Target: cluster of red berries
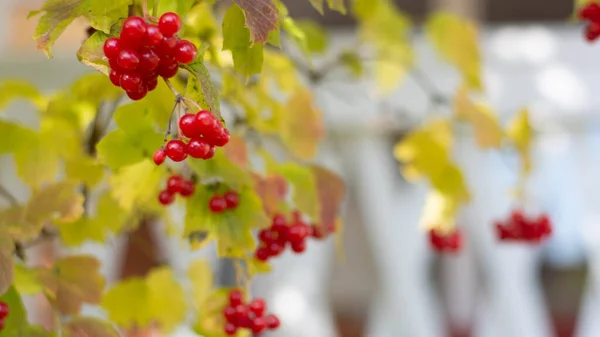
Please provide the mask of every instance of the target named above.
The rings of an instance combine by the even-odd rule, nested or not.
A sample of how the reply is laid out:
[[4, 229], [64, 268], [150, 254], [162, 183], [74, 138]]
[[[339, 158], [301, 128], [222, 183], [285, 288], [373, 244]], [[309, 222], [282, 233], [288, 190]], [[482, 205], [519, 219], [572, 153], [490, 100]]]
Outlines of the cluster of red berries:
[[4, 302], [0, 302], [0, 331], [4, 329], [5, 325], [5, 320], [8, 316], [10, 312], [8, 304]]
[[589, 21], [585, 31], [585, 37], [587, 41], [591, 42], [597, 39], [600, 35], [600, 4], [594, 2], [590, 2], [578, 11], [578, 15], [581, 20]]
[[244, 304], [243, 292], [237, 290], [232, 290], [229, 295], [229, 305], [225, 308], [223, 312], [226, 322], [224, 330], [227, 335], [235, 335], [239, 329], [250, 329], [254, 335], [259, 334], [267, 330], [273, 330], [278, 328], [280, 324], [278, 317], [272, 314], [265, 315], [266, 309], [266, 304], [264, 300], [260, 298], [256, 298], [250, 304]]
[[446, 252], [451, 253], [456, 253], [460, 251], [463, 245], [462, 234], [459, 230], [455, 230], [448, 232], [443, 232], [432, 228], [429, 232], [429, 237], [430, 243], [433, 249], [438, 252], [442, 253]]
[[169, 12], [162, 15], [156, 24], [146, 23], [143, 18], [136, 16], [129, 17], [123, 23], [121, 32], [119, 37], [113, 37], [106, 40], [103, 47], [104, 54], [108, 59], [111, 71], [109, 76], [112, 83], [124, 89], [130, 99], [139, 100], [146, 96], [147, 92], [155, 90], [159, 76], [167, 79], [176, 75], [180, 63], [185, 64], [192, 62], [196, 58], [197, 50], [194, 44], [186, 40], [181, 40], [175, 35], [181, 27], [181, 19], [177, 14]]
[[233, 191], [228, 191], [222, 195], [217, 194], [211, 197], [209, 201], [209, 206], [210, 210], [214, 213], [219, 213], [223, 212], [227, 210], [232, 210], [238, 207], [240, 201], [238, 192]]
[[190, 180], [184, 180], [181, 176], [177, 175], [172, 175], [167, 181], [166, 189], [160, 192], [158, 198], [160, 203], [165, 206], [171, 204], [175, 199], [175, 195], [179, 194], [184, 197], [189, 197], [194, 194], [195, 189], [194, 182]]
[[266, 262], [269, 258], [279, 256], [285, 249], [288, 242], [295, 253], [302, 253], [306, 250], [308, 237], [312, 237], [318, 239], [323, 239], [327, 237], [329, 233], [333, 232], [335, 228], [321, 228], [320, 226], [307, 224], [303, 219], [299, 212], [294, 212], [292, 216], [293, 220], [291, 224], [288, 224], [287, 219], [282, 215], [276, 215], [273, 217], [271, 227], [260, 231], [259, 236], [260, 244], [255, 253], [256, 260]]
[[230, 134], [221, 121], [218, 120], [210, 111], [202, 110], [196, 114], [190, 113], [183, 115], [180, 119], [178, 125], [182, 134], [189, 139], [187, 143], [180, 139], [173, 139], [168, 142], [165, 147], [158, 150], [154, 153], [153, 159], [157, 166], [162, 164], [167, 157], [176, 162], [180, 162], [184, 160], [189, 156], [195, 158], [207, 160], [213, 157], [216, 151], [216, 147], [221, 147], [226, 145], [230, 139]]
[[552, 227], [548, 215], [542, 215], [535, 218], [527, 218], [521, 210], [512, 211], [510, 218], [505, 221], [496, 223], [496, 228], [499, 239], [503, 241], [515, 241], [532, 242], [537, 243], [551, 235], [552, 231]]

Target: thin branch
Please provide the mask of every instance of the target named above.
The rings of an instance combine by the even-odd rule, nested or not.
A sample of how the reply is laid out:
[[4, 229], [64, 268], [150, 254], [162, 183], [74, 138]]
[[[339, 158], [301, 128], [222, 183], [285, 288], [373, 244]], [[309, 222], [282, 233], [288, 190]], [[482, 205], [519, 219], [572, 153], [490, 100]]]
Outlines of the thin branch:
[[175, 103], [170, 114], [170, 116], [167, 125], [167, 131], [164, 137], [163, 142], [161, 149], [164, 149], [165, 144], [168, 140], [168, 136], [169, 137], [171, 133], [171, 129], [172, 119], [175, 111], [177, 107], [180, 103], [179, 104], [180, 99], [176, 98]]
[[159, 0], [154, 0], [154, 4], [153, 9], [152, 16], [156, 17], [158, 12], [158, 10]]
[[178, 98], [179, 100], [182, 98], [179, 98], [184, 96], [182, 95], [176, 90], [172, 84], [169, 79], [164, 79], [164, 81], [168, 87], [172, 92], [175, 96], [177, 101]]
[[148, 9], [147, 0], [143, 0], [141, 1], [142, 7], [143, 17], [146, 22], [148, 19]]
[[18, 201], [14, 195], [7, 190], [4, 186], [0, 185], [0, 195], [1, 195], [12, 205], [10, 206], [14, 206], [18, 205]]

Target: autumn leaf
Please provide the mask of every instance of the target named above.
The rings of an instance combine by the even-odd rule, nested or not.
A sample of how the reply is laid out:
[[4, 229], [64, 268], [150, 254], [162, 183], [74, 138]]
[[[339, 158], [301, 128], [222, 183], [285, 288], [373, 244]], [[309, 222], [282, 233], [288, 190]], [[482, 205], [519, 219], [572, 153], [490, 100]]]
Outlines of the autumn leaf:
[[345, 185], [342, 179], [336, 174], [322, 167], [314, 165], [311, 168], [313, 172], [316, 182], [318, 198], [320, 203], [320, 216], [318, 219], [318, 225], [327, 228], [334, 226], [339, 218], [340, 209], [345, 193]]
[[109, 182], [112, 189], [112, 195], [118, 203], [120, 207], [127, 211], [131, 211], [135, 208], [142, 208], [151, 209], [158, 206], [157, 196], [165, 173], [149, 159], [145, 159], [137, 163], [124, 167], [110, 177]]
[[246, 25], [250, 31], [250, 35], [252, 43], [264, 43], [267, 41], [270, 31], [277, 29], [278, 21], [278, 10], [273, 0], [233, 0], [244, 12]]
[[533, 130], [529, 121], [529, 113], [527, 109], [522, 109], [514, 116], [507, 129], [507, 135], [509, 139], [511, 139], [520, 155], [522, 162], [522, 176], [525, 176], [531, 172], [532, 163], [531, 154], [531, 145], [533, 134]]
[[437, 12], [429, 17], [425, 25], [425, 31], [427, 36], [437, 51], [443, 57], [460, 71], [464, 82], [468, 89], [480, 91], [483, 90], [481, 78], [481, 63], [478, 39], [477, 29], [474, 23], [464, 18], [459, 17], [451, 13]]
[[0, 110], [4, 110], [12, 101], [23, 99], [33, 103], [36, 108], [41, 109], [45, 107], [47, 103], [47, 99], [41, 95], [38, 89], [29, 83], [21, 80], [5, 80], [0, 83]]
[[322, 112], [317, 108], [310, 91], [306, 90], [302, 90], [294, 94], [286, 104], [285, 115], [282, 128], [281, 137], [293, 153], [302, 159], [311, 159], [316, 155], [319, 141], [323, 139], [325, 135], [325, 131], [322, 119]]
[[79, 184], [74, 181], [64, 181], [48, 186], [33, 195], [29, 201], [24, 212], [26, 216], [25, 218], [26, 222], [34, 224], [41, 223], [48, 220], [55, 220], [63, 222], [71, 222], [80, 218], [83, 213], [83, 203], [84, 199], [80, 192], [77, 191]]
[[[263, 46], [259, 43], [252, 43], [250, 39], [251, 30], [244, 26], [244, 13], [241, 8], [236, 5], [232, 5], [227, 11], [223, 20], [223, 50], [227, 50], [231, 51], [236, 72], [245, 76], [249, 76], [261, 72], [263, 61]], [[250, 2], [253, 0], [243, 0]], [[248, 16], [246, 16], [246, 21], [248, 20]]]
[[254, 174], [253, 177], [255, 182], [254, 186], [256, 192], [261, 198], [265, 212], [269, 215], [273, 215], [279, 212], [282, 202], [284, 202], [288, 192], [288, 184], [284, 177], [278, 174], [270, 174], [265, 177], [261, 177], [260, 175]]
[[[223, 337], [224, 335], [223, 328], [225, 324], [225, 320], [223, 313], [224, 308], [228, 305], [230, 289], [226, 288], [219, 288], [211, 293], [204, 302], [197, 322], [193, 327], [193, 330], [197, 333], [203, 336], [218, 337]], [[251, 337], [252, 335], [250, 329], [240, 329], [235, 336], [238, 337]]]
[[16, 289], [20, 294], [25, 295], [31, 295], [39, 293], [44, 290], [43, 285], [40, 280], [37, 270], [35, 268], [31, 268], [21, 264], [16, 264], [14, 270], [14, 285]]
[[118, 337], [120, 336], [116, 329], [109, 323], [92, 317], [75, 317], [62, 325], [62, 329], [63, 337]]
[[96, 31], [82, 44], [77, 53], [77, 58], [81, 63], [94, 69], [106, 75], [109, 75], [110, 71], [107, 60], [105, 58], [103, 50], [104, 42], [108, 39], [109, 35], [101, 31]]
[[226, 157], [225, 152], [219, 149], [211, 160], [198, 160], [188, 161], [190, 168], [203, 179], [217, 178], [223, 181], [234, 189], [238, 190], [244, 187], [252, 184], [252, 178], [249, 172], [235, 163], [235, 162]]
[[209, 261], [202, 259], [200, 259], [192, 262], [188, 270], [188, 275], [192, 285], [194, 304], [197, 309], [202, 309], [204, 302], [209, 295], [213, 284], [213, 273]]
[[503, 136], [503, 132], [500, 125], [497, 117], [491, 110], [484, 106], [473, 103], [468, 96], [468, 92], [463, 87], [458, 91], [454, 101], [454, 114], [459, 120], [463, 120], [471, 124], [475, 131], [476, 141], [479, 147], [487, 149], [500, 147]]
[[269, 173], [283, 176], [292, 187], [292, 199], [295, 207], [302, 213], [306, 214], [313, 219], [319, 219], [321, 214], [315, 175], [310, 167], [300, 165], [293, 163], [284, 163], [271, 168]]
[[232, 135], [228, 143], [222, 148], [226, 157], [233, 163], [242, 168], [247, 168], [248, 164], [249, 157], [247, 148], [246, 143], [243, 137]]
[[46, 290], [47, 297], [61, 314], [69, 314], [73, 315], [78, 313], [84, 303], [96, 304], [100, 302], [102, 292], [106, 281], [100, 273], [100, 263], [95, 257], [86, 255], [75, 255], [59, 259], [52, 268], [38, 267], [39, 277]]
[[0, 295], [4, 294], [8, 290], [11, 285], [13, 281], [14, 273], [14, 268], [13, 255], [15, 246], [14, 241], [7, 237], [3, 235], [0, 238]]

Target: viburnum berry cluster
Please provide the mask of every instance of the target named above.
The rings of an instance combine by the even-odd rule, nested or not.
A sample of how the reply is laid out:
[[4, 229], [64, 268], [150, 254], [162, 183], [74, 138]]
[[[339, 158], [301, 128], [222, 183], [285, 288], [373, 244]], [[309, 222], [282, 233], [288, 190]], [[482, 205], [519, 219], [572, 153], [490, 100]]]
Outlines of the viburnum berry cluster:
[[442, 253], [456, 253], [460, 251], [463, 245], [462, 232], [456, 229], [448, 232], [444, 232], [439, 230], [431, 229], [429, 232], [429, 240], [432, 248], [436, 251]]
[[587, 41], [591, 42], [597, 39], [600, 35], [600, 4], [594, 2], [590, 2], [579, 10], [578, 15], [580, 19], [588, 22], [585, 31], [585, 37]]
[[209, 206], [210, 210], [214, 213], [219, 213], [223, 212], [227, 210], [232, 210], [238, 207], [240, 200], [239, 194], [234, 191], [228, 191], [222, 195], [217, 194], [211, 197], [209, 201]]
[[271, 314], [265, 315], [266, 311], [266, 302], [261, 298], [257, 298], [248, 304], [244, 303], [243, 293], [238, 290], [232, 290], [229, 295], [229, 305], [225, 308], [223, 312], [226, 322], [224, 330], [227, 335], [233, 335], [237, 333], [239, 329], [249, 329], [256, 335], [268, 330], [275, 330], [280, 326], [280, 322], [277, 316]]
[[549, 218], [547, 215], [543, 214], [535, 218], [527, 218], [522, 210], [514, 210], [511, 215], [510, 218], [503, 222], [497, 222], [496, 227], [498, 238], [503, 241], [517, 241], [537, 243], [551, 235], [552, 231], [552, 226]]
[[259, 236], [260, 244], [255, 253], [255, 258], [264, 262], [273, 257], [279, 256], [285, 250], [287, 243], [295, 253], [302, 253], [306, 250], [308, 237], [312, 237], [316, 239], [322, 239], [327, 237], [329, 233], [334, 232], [335, 228], [321, 228], [320, 226], [307, 224], [303, 219], [299, 212], [293, 212], [292, 217], [292, 223], [288, 224], [287, 219], [281, 214], [273, 216], [271, 227], [260, 231]]
[[5, 326], [5, 322], [6, 316], [7, 318], [10, 312], [10, 310], [8, 304], [4, 302], [0, 302], [0, 330], [1, 332], [4, 328]]
[[166, 146], [157, 150], [154, 154], [153, 159], [157, 166], [162, 164], [168, 156], [173, 162], [180, 162], [186, 159], [188, 155], [194, 158], [202, 159], [206, 160], [211, 158], [215, 155], [216, 147], [223, 147], [230, 141], [230, 134], [221, 121], [219, 121], [210, 111], [202, 110], [195, 114], [189, 112], [181, 117], [178, 124], [181, 134], [188, 139], [173, 139], [167, 142]]
[[188, 197], [192, 196], [195, 190], [195, 186], [193, 180], [187, 180], [178, 175], [173, 175], [167, 180], [166, 189], [160, 192], [158, 198], [160, 203], [165, 206], [170, 204], [174, 202], [176, 193], [184, 197]]
[[178, 38], [176, 34], [181, 29], [181, 18], [175, 13], [169, 12], [162, 15], [156, 24], [146, 22], [142, 17], [134, 16], [128, 17], [123, 23], [120, 36], [108, 38], [103, 45], [104, 54], [108, 59], [110, 70], [110, 79], [113, 84], [124, 89], [129, 98], [133, 100], [139, 100], [146, 96], [147, 92], [155, 90], [159, 76], [167, 79], [173, 77], [177, 74], [179, 64], [186, 64], [191, 62], [195, 59], [197, 52], [196, 46], [188, 40]]

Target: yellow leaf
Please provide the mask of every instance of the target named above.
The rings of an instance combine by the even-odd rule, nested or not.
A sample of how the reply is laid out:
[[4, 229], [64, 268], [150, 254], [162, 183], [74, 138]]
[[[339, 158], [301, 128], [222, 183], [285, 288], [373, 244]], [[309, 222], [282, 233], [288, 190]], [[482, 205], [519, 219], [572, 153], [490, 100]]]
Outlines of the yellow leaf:
[[[228, 304], [230, 289], [225, 288], [221, 288], [212, 292], [204, 302], [202, 308], [199, 319], [195, 326], [193, 327], [195, 332], [203, 336], [218, 337], [224, 336], [223, 328], [225, 324], [225, 319], [223, 315], [223, 311]], [[240, 329], [234, 337], [250, 337], [251, 334], [249, 329]]]
[[339, 216], [340, 209], [345, 193], [345, 185], [342, 179], [336, 174], [320, 166], [312, 165], [312, 170], [316, 180], [316, 184], [319, 198], [321, 212], [318, 221], [319, 225], [325, 228], [334, 227]]
[[225, 154], [225, 150], [219, 149], [211, 160], [192, 160], [188, 161], [188, 164], [193, 171], [199, 175], [202, 179], [219, 178], [234, 189], [239, 189], [252, 184], [252, 179], [249, 171], [239, 166], [236, 162], [240, 162], [237, 157], [235, 161], [230, 160]]
[[13, 282], [14, 274], [14, 262], [13, 258], [14, 248], [14, 241], [9, 238], [3, 235], [0, 239], [0, 295], [4, 294], [9, 288]]
[[477, 29], [474, 23], [466, 19], [454, 15], [450, 13], [438, 12], [430, 16], [426, 22], [425, 29], [427, 35], [437, 52], [460, 71], [464, 82], [469, 89], [480, 91], [483, 89], [480, 73], [481, 69], [480, 50], [479, 52]]
[[431, 229], [450, 230], [455, 227], [455, 216], [460, 204], [455, 198], [450, 197], [435, 190], [431, 190], [426, 199], [423, 213], [421, 219], [421, 226], [427, 229]]
[[107, 311], [109, 319], [116, 324], [125, 328], [130, 328], [136, 326], [141, 327], [145, 327], [151, 322], [152, 318], [149, 307], [149, 290], [144, 279], [138, 278], [132, 278], [121, 281], [108, 290], [103, 296], [101, 304], [103, 308]]
[[274, 215], [280, 211], [282, 207], [282, 203], [284, 202], [288, 192], [288, 186], [287, 182], [283, 176], [276, 174], [271, 174], [263, 178], [259, 175], [253, 175], [255, 182], [255, 191], [261, 198], [265, 212], [269, 215]]
[[507, 134], [514, 144], [521, 157], [523, 168], [522, 175], [526, 175], [530, 173], [532, 164], [531, 159], [531, 153], [530, 153], [533, 131], [529, 121], [529, 113], [527, 109], [522, 109], [513, 119], [510, 123], [507, 129]]
[[137, 163], [123, 167], [109, 178], [109, 183], [112, 189], [112, 194], [120, 206], [127, 211], [131, 211], [135, 208], [141, 208], [146, 209], [158, 206], [157, 198], [164, 174], [161, 169], [154, 164], [150, 159], [145, 159]]
[[469, 98], [466, 89], [461, 88], [456, 95], [454, 102], [454, 113], [456, 117], [469, 123], [474, 127], [475, 131], [476, 141], [479, 147], [484, 148], [496, 148], [500, 147], [503, 135], [503, 133], [496, 115], [488, 108], [484, 106], [474, 104]]
[[37, 88], [25, 81], [17, 80], [4, 80], [0, 85], [0, 110], [4, 110], [4, 108], [14, 100], [21, 99], [25, 99], [32, 102], [36, 108], [43, 109], [47, 103], [47, 99], [41, 95]]
[[44, 286], [49, 299], [62, 314], [68, 314], [73, 315], [78, 313], [84, 303], [96, 304], [100, 302], [102, 292], [106, 281], [100, 273], [100, 263], [94, 256], [80, 255], [65, 257], [57, 261], [52, 268], [38, 267], [38, 274], [41, 282]]
[[75, 317], [62, 325], [62, 337], [118, 337], [120, 336], [116, 329], [109, 323], [92, 317]]
[[23, 295], [32, 295], [43, 291], [43, 286], [38, 277], [36, 270], [32, 269], [20, 264], [16, 264], [14, 271], [14, 285], [18, 292]]
[[308, 51], [312, 53], [319, 54], [325, 52], [328, 46], [329, 42], [329, 37], [324, 27], [323, 27], [316, 22], [312, 20], [305, 19], [303, 20], [297, 20], [296, 25], [305, 33]]
[[104, 169], [94, 158], [82, 155], [81, 156], [77, 156], [67, 159], [65, 166], [65, 172], [68, 178], [81, 181], [88, 186], [92, 187], [99, 183], [104, 174]]
[[316, 155], [319, 141], [324, 138], [325, 132], [322, 117], [322, 113], [316, 106], [310, 91], [306, 90], [302, 90], [294, 94], [287, 103], [286, 114], [281, 136], [292, 152], [302, 159], [311, 159]]
[[206, 260], [199, 260], [193, 261], [188, 271], [188, 275], [190, 280], [192, 284], [194, 303], [197, 309], [202, 309], [204, 302], [210, 293], [213, 283], [213, 276], [212, 269], [210, 263]]
[[319, 219], [321, 212], [317, 187], [317, 182], [314, 173], [311, 168], [293, 163], [283, 163], [271, 169], [270, 173], [282, 175], [292, 187], [292, 199], [296, 208], [302, 213], [307, 215], [312, 219]]
[[286, 93], [290, 93], [300, 88], [301, 84], [295, 67], [292, 61], [284, 54], [266, 49], [264, 52], [264, 62], [260, 80], [265, 81], [272, 79], [278, 87], [281, 90]]
[[146, 282], [148, 287], [149, 301], [149, 310], [151, 315], [161, 328], [162, 331], [169, 332], [173, 331], [185, 318], [187, 310], [186, 301], [186, 297], [182, 288], [175, 278], [171, 269], [165, 267], [152, 270], [148, 276]]
[[73, 222], [80, 218], [83, 213], [83, 203], [84, 199], [81, 193], [77, 192], [78, 184], [72, 181], [63, 181], [49, 186], [37, 192], [32, 196], [25, 209], [25, 215], [27, 223], [39, 223], [49, 220], [56, 220], [64, 222]]

